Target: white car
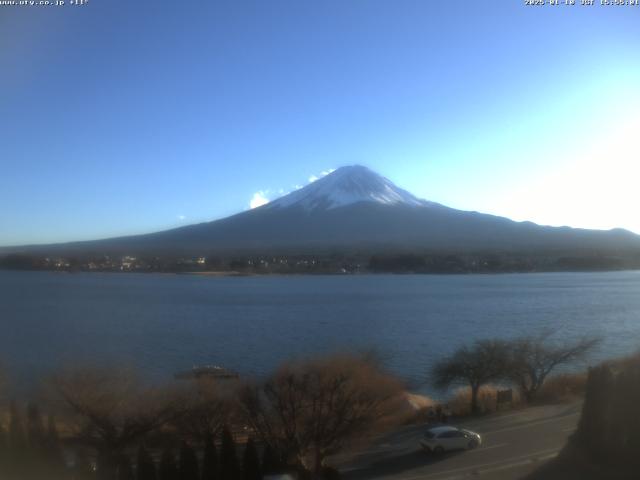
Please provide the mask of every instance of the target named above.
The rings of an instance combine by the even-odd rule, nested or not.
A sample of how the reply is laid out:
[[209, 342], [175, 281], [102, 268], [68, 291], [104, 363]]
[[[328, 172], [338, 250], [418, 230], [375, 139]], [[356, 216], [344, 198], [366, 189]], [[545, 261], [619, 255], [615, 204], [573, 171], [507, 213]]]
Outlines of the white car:
[[436, 426], [428, 429], [420, 443], [423, 449], [427, 452], [441, 453], [446, 451], [462, 449], [471, 449], [476, 448], [481, 445], [482, 441], [481, 436], [477, 433], [467, 430], [451, 426]]

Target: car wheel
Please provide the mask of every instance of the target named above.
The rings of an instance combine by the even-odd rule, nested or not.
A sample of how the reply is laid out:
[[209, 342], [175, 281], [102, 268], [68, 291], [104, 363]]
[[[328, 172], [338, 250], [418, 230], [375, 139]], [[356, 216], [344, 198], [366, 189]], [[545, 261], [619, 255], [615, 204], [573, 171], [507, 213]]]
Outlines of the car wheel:
[[444, 448], [441, 446], [436, 446], [433, 450], [433, 452], [437, 454], [441, 454], [444, 453]]
[[478, 441], [475, 438], [468, 443], [468, 449], [474, 449], [478, 447], [479, 445]]

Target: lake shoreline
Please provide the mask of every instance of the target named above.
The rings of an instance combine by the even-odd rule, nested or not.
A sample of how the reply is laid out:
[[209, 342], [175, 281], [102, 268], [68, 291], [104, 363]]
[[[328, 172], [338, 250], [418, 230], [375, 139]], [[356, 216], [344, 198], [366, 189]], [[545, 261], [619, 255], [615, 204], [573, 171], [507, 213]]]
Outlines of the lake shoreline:
[[631, 268], [582, 270], [570, 269], [565, 270], [553, 269], [545, 270], [481, 271], [455, 272], [428, 272], [406, 271], [399, 272], [391, 271], [372, 271], [366, 270], [354, 272], [263, 272], [221, 271], [217, 270], [209, 271], [160, 271], [138, 270], [80, 270], [58, 269], [16, 269], [0, 267], [0, 272], [47, 272], [67, 274], [113, 274], [126, 276], [132, 274], [142, 275], [175, 276], [227, 277], [320, 277], [324, 276], [333, 277], [366, 276], [423, 276], [427, 277], [444, 276], [491, 276], [514, 275], [556, 274], [591, 274], [625, 272], [640, 272], [640, 268], [635, 267]]

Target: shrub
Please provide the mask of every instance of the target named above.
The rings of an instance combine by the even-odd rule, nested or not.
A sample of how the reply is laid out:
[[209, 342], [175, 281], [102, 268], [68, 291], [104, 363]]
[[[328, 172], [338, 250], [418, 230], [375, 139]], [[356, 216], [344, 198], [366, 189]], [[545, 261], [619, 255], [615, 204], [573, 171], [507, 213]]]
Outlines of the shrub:
[[539, 391], [536, 400], [543, 403], [569, 401], [581, 396], [584, 394], [586, 387], [587, 373], [577, 373], [575, 374], [562, 374], [554, 376], [548, 379]]
[[[485, 414], [497, 411], [497, 392], [505, 388], [492, 385], [484, 385], [479, 390], [477, 399], [478, 405], [477, 413]], [[454, 392], [453, 396], [449, 402], [449, 407], [453, 416], [466, 416], [472, 413], [470, 406], [471, 402], [471, 389], [467, 387], [458, 389]], [[513, 391], [513, 396], [512, 407], [521, 404], [521, 398], [518, 391]]]

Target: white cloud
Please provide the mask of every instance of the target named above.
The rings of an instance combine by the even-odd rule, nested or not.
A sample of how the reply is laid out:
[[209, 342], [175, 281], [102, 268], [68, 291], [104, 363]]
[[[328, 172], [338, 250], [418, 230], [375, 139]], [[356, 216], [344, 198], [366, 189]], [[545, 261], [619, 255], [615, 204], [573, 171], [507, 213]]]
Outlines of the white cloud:
[[250, 208], [253, 209], [269, 203], [270, 199], [266, 196], [270, 192], [267, 190], [261, 190], [254, 193], [249, 203]]
[[[303, 188], [303, 185], [297, 184], [290, 188], [293, 190], [287, 190], [280, 188], [276, 190], [266, 189], [255, 192], [249, 202], [250, 210], [266, 204], [275, 199], [288, 194], [296, 190]], [[332, 168], [323, 171], [316, 175], [311, 175], [308, 179], [309, 183], [312, 183], [336, 170]]]
[[186, 216], [184, 215], [178, 215], [178, 219], [182, 221], [186, 219]]
[[325, 176], [331, 173], [336, 170], [333, 168], [328, 169], [323, 171], [318, 175], [312, 174], [308, 179], [308, 183], [312, 183]]

